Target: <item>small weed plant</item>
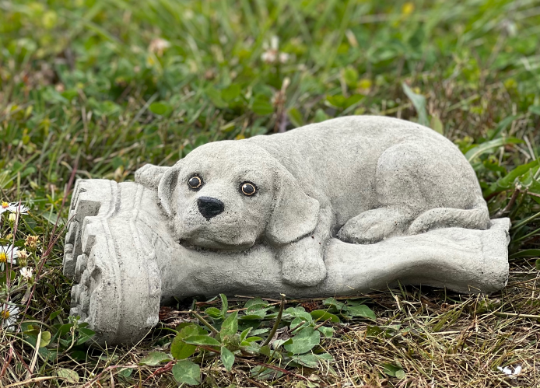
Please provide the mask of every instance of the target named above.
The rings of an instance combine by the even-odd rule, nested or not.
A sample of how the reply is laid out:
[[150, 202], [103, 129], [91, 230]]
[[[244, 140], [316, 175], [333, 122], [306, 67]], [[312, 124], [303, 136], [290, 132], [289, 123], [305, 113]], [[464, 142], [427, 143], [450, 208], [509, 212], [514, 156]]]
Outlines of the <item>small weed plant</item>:
[[196, 318], [199, 324], [188, 322], [182, 323], [175, 328], [176, 333], [170, 346], [170, 353], [160, 352], [151, 352], [139, 362], [143, 365], [155, 365], [166, 362], [177, 382], [195, 386], [201, 382], [200, 362], [217, 362], [227, 371], [231, 371], [235, 363], [245, 364], [251, 366], [250, 373], [252, 377], [263, 380], [280, 378], [283, 374], [294, 374], [285, 368], [295, 367], [319, 368], [321, 363], [325, 363], [331, 371], [329, 364], [334, 361], [332, 356], [325, 351], [321, 339], [333, 338], [334, 330], [330, 325], [358, 317], [375, 320], [375, 315], [371, 309], [362, 303], [352, 300], [342, 303], [330, 297], [323, 302], [326, 309], [317, 309], [307, 313], [303, 306], [285, 308], [285, 294], [279, 303], [271, 303], [259, 298], [249, 300], [241, 309], [228, 312], [228, 302], [226, 296], [221, 294], [221, 309], [210, 307], [204, 311], [205, 317], [196, 311], [190, 311]]

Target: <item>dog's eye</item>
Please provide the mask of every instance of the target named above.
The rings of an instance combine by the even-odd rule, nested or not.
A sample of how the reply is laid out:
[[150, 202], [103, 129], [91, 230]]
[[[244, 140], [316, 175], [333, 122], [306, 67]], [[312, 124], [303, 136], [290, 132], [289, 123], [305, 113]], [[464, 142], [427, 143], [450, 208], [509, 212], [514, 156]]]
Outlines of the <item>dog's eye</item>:
[[201, 187], [203, 183], [202, 179], [198, 176], [194, 175], [196, 176], [192, 176], [188, 181], [188, 186], [192, 189], [197, 189]]
[[242, 193], [247, 196], [251, 196], [255, 194], [257, 190], [255, 185], [249, 182], [244, 182], [243, 184], [242, 182], [241, 189]]

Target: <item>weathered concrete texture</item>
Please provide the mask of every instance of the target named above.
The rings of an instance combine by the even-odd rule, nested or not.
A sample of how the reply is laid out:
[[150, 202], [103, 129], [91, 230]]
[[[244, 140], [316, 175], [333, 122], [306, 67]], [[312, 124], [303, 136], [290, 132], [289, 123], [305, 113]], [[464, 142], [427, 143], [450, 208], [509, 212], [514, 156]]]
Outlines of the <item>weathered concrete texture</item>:
[[[71, 315], [78, 315], [96, 331], [97, 342], [110, 344], [131, 343], [138, 341], [158, 322], [161, 294], [161, 274], [156, 254], [151, 241], [145, 237], [149, 235], [153, 226], [144, 223], [145, 218], [151, 218], [155, 224], [163, 220], [155, 203], [155, 193], [135, 184], [118, 184], [114, 181], [100, 180], [78, 180], [75, 187], [69, 217], [70, 221], [66, 238], [66, 251], [64, 257], [64, 274], [74, 280], [71, 302]], [[154, 214], [146, 214], [149, 203]]]
[[490, 293], [505, 287], [508, 276], [507, 248], [509, 219], [494, 220], [489, 230], [470, 230], [458, 228], [439, 229], [420, 235], [399, 237], [372, 245], [348, 244], [333, 238], [330, 242], [325, 262], [328, 275], [322, 283], [311, 287], [296, 287], [284, 282], [279, 264], [268, 247], [258, 246], [245, 253], [218, 254], [207, 252], [195, 252], [176, 245], [170, 250], [157, 246], [158, 250], [164, 249], [169, 254], [176, 250], [175, 255], [187, 257], [186, 261], [169, 261], [161, 262], [163, 273], [177, 273], [184, 268], [183, 276], [172, 279], [163, 278], [163, 298], [201, 295], [212, 296], [218, 293], [279, 297], [279, 292], [294, 297], [315, 297], [355, 295], [376, 290], [385, 290], [400, 283], [404, 285], [425, 285], [448, 288], [462, 293]]
[[[67, 246], [64, 269], [66, 275], [74, 278], [71, 315], [79, 315], [97, 331], [97, 342], [111, 344], [138, 342], [157, 322], [160, 304], [178, 298], [202, 295], [211, 296], [220, 293], [250, 295], [273, 296], [284, 293], [291, 297], [318, 297], [356, 294], [376, 290], [383, 290], [398, 283], [446, 287], [463, 293], [492, 292], [505, 286], [508, 274], [507, 250], [509, 219], [493, 220], [490, 228], [486, 230], [451, 228], [434, 230], [418, 235], [397, 237], [374, 244], [365, 245], [345, 243], [335, 238], [331, 239], [325, 257], [327, 275], [324, 281], [313, 287], [293, 286], [283, 280], [281, 263], [275, 258], [272, 247], [260, 244], [246, 251], [212, 252], [205, 250], [187, 248], [177, 243], [167, 226], [166, 216], [161, 213], [155, 192], [135, 183], [123, 183], [101, 180], [79, 180], [76, 185], [70, 217], [71, 221], [67, 239], [74, 247]], [[79, 253], [74, 267], [69, 250]], [[81, 225], [77, 232], [73, 232], [75, 221]]]
[[491, 220], [474, 172], [459, 150], [444, 137], [418, 124], [382, 117], [346, 117], [297, 129], [284, 134], [207, 144], [196, 149], [172, 167], [144, 166], [136, 174], [137, 183], [117, 183], [104, 180], [79, 180], [76, 186], [72, 202], [63, 271], [77, 282], [72, 291], [72, 314], [81, 315], [98, 333], [98, 342], [113, 344], [138, 341], [157, 323], [160, 304], [175, 298], [223, 293], [274, 296], [284, 293], [292, 297], [317, 297], [355, 294], [389, 287], [399, 283], [446, 287], [459, 292], [492, 292], [505, 286], [508, 274], [507, 252], [509, 219]]
[[[418, 124], [392, 118], [371, 116], [350, 116], [310, 125], [281, 134], [255, 137], [239, 141], [221, 141], [200, 146], [171, 168], [145, 166], [137, 175], [137, 181], [150, 188], [157, 188], [160, 203], [168, 217], [173, 236], [184, 245], [227, 251], [247, 249], [261, 243], [272, 247], [277, 260], [282, 263], [282, 274], [284, 281], [294, 286], [314, 286], [325, 279], [327, 271], [324, 259], [328, 242], [333, 236], [350, 243], [369, 244], [393, 237], [419, 234], [435, 228], [456, 227], [485, 230], [489, 225], [489, 213], [474, 171], [457, 147], [442, 135]], [[240, 190], [246, 183], [256, 188], [255, 195], [247, 195]], [[198, 184], [190, 188], [190, 179]]]

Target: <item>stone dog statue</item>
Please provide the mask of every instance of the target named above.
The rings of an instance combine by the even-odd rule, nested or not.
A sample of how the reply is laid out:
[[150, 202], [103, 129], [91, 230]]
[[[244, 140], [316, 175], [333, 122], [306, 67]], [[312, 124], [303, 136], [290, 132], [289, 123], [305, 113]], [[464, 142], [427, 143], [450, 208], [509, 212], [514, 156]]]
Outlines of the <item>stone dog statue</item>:
[[488, 210], [474, 171], [456, 146], [440, 134], [418, 124], [393, 118], [369, 116], [350, 116], [310, 125], [284, 133], [235, 141], [220, 141], [198, 147], [172, 167], [145, 166], [136, 172], [136, 180], [147, 187], [157, 189], [159, 201], [168, 218], [174, 239], [189, 250], [244, 251], [259, 243], [270, 247], [281, 266], [283, 281], [295, 286], [314, 286], [326, 277], [325, 251], [331, 238], [357, 244], [371, 244], [390, 237], [419, 234], [435, 228], [457, 227], [471, 229], [488, 229], [490, 222]]

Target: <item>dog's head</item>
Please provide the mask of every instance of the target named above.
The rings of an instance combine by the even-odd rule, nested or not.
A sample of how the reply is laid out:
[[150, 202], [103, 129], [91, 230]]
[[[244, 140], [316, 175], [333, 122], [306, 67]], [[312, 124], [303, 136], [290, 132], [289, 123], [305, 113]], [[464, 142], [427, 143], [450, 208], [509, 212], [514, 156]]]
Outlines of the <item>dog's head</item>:
[[181, 242], [191, 245], [215, 249], [232, 250], [241, 250], [249, 248], [257, 242], [265, 239], [275, 245], [285, 244], [296, 240], [312, 232], [318, 222], [319, 202], [305, 193], [291, 173], [265, 150], [249, 142], [241, 141], [223, 141], [204, 145], [194, 150], [164, 174], [159, 182], [158, 194], [162, 207], [172, 221], [172, 227], [176, 238]]

